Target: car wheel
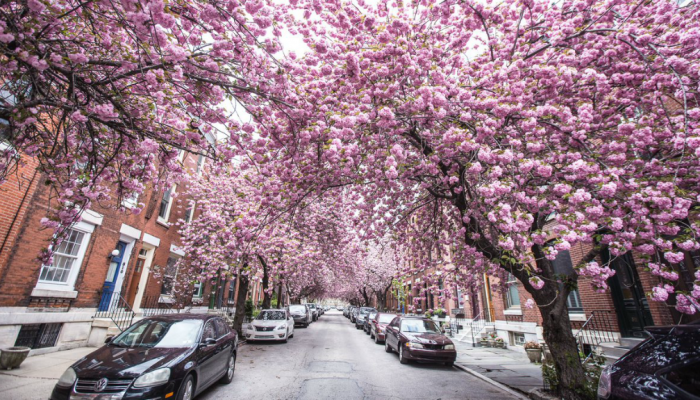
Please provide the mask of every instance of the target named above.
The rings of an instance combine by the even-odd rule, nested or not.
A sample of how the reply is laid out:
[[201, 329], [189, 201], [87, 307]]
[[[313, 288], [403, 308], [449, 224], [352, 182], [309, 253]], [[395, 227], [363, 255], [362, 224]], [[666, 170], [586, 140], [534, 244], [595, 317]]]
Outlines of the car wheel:
[[404, 353], [403, 346], [400, 346], [399, 349], [399, 360], [401, 364], [407, 364], [408, 362], [409, 361], [405, 358]]
[[220, 383], [224, 384], [228, 384], [232, 382], [234, 376], [235, 370], [235, 365], [236, 357], [235, 353], [232, 353], [229, 358], [227, 366], [226, 374], [221, 378]]
[[375, 334], [374, 339], [375, 344], [379, 344], [378, 335], [377, 337]]
[[194, 393], [195, 388], [193, 376], [188, 375], [183, 382], [181, 386], [180, 390], [178, 394], [178, 400], [192, 400]]
[[447, 362], [444, 364], [448, 367], [452, 367], [454, 366], [454, 362]]
[[374, 339], [376, 337], [372, 332], [371, 330], [370, 332], [370, 339]]
[[288, 337], [285, 337], [282, 341], [282, 343], [287, 343], [288, 341]]
[[388, 341], [385, 340], [385, 352], [390, 353], [392, 353], [392, 350], [388, 342]]

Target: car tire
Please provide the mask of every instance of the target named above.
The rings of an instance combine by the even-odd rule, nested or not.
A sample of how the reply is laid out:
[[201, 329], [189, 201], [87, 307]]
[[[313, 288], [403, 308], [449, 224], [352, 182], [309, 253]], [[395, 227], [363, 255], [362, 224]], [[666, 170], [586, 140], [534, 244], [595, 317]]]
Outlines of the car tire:
[[235, 353], [231, 353], [231, 355], [227, 364], [227, 369], [225, 375], [221, 378], [219, 382], [223, 384], [229, 384], [232, 382], [235, 372], [235, 365], [236, 357]]
[[376, 337], [372, 332], [372, 331], [369, 332], [370, 338], [370, 339], [374, 339]]
[[393, 352], [388, 342], [388, 341], [385, 340], [385, 352], [390, 353], [392, 353]]
[[451, 368], [452, 367], [454, 366], [454, 362], [446, 362], [445, 364], [446, 366]]
[[379, 344], [378, 336], [376, 335], [375, 334], [374, 339], [375, 344]]
[[188, 375], [183, 381], [179, 390], [177, 400], [192, 400], [194, 396], [195, 390], [195, 384], [194, 379], [192, 375]]
[[404, 353], [403, 346], [400, 346], [399, 349], [399, 360], [401, 364], [408, 364], [409, 360], [405, 358]]
[[282, 341], [282, 343], [288, 343], [288, 337], [285, 337]]

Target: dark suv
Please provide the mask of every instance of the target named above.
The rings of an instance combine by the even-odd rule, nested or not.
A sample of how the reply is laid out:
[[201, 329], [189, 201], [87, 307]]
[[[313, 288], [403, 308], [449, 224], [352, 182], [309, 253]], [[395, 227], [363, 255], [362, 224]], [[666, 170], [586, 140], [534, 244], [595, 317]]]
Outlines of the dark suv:
[[685, 325], [645, 327], [651, 338], [641, 343], [610, 366], [606, 367], [601, 374], [598, 389], [598, 398], [603, 399], [700, 399], [700, 321]]

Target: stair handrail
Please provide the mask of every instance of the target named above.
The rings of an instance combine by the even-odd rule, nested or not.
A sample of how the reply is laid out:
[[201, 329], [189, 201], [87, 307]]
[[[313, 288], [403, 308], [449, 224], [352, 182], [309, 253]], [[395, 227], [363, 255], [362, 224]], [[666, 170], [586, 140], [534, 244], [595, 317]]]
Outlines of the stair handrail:
[[[575, 337], [576, 342], [579, 348], [579, 354], [585, 354], [584, 345], [587, 341], [590, 345], [598, 346], [606, 340], [615, 341], [615, 340], [610, 322], [601, 316], [604, 315], [609, 316], [610, 314], [608, 310], [593, 310], [590, 316], [580, 328]], [[586, 363], [594, 353], [591, 351], [582, 361], [582, 363]]]
[[[98, 306], [98, 310], [93, 318], [109, 318], [116, 326], [122, 332], [132, 324], [135, 313], [127, 301], [122, 297], [120, 292], [113, 291], [109, 292], [103, 292]], [[104, 304], [106, 294], [110, 296], [106, 310], [99, 310]]]

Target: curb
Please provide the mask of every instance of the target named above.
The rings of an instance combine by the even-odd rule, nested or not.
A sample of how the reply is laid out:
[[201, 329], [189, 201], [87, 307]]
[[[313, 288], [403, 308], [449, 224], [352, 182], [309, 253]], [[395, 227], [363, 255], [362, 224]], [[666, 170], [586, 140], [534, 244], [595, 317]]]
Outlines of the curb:
[[455, 363], [454, 367], [472, 375], [494, 386], [495, 386], [511, 395], [515, 398], [522, 400], [529, 400], [529, 397], [519, 392], [514, 390], [509, 387], [494, 380], [486, 376], [467, 367]]

